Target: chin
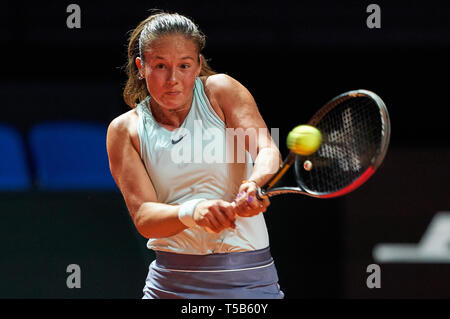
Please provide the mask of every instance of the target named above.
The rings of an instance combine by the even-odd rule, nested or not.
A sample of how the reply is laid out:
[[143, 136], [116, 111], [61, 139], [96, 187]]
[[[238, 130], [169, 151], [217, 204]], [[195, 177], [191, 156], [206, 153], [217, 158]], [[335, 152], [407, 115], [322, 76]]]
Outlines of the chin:
[[177, 98], [175, 99], [167, 99], [165, 102], [163, 107], [167, 109], [168, 110], [176, 110], [185, 107], [185, 106], [187, 103], [187, 101], [183, 99]]

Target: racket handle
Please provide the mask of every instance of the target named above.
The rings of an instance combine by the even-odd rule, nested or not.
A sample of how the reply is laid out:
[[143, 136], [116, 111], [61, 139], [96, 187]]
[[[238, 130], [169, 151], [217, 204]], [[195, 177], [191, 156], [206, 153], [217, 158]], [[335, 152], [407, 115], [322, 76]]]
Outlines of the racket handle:
[[294, 152], [290, 151], [287, 157], [283, 163], [281, 164], [279, 169], [277, 172], [263, 187], [264, 190], [267, 190], [273, 187], [279, 180], [288, 170], [294, 162], [296, 157], [296, 155]]
[[266, 197], [265, 192], [272, 188], [281, 178], [288, 170], [294, 162], [296, 157], [296, 155], [294, 152], [290, 151], [287, 157], [283, 163], [281, 164], [279, 169], [275, 175], [262, 187], [260, 189], [258, 186], [256, 195], [259, 200], [262, 200], [264, 196], [265, 197]]
[[258, 187], [256, 192], [256, 196], [258, 199], [259, 200], [263, 200], [263, 197], [265, 197], [265, 193], [263, 189], [259, 187]]

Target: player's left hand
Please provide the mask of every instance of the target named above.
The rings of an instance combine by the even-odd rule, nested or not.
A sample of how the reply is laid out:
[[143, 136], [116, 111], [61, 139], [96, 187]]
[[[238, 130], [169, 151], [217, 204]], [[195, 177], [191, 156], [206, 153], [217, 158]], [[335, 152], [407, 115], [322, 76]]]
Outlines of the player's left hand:
[[234, 201], [235, 209], [235, 213], [240, 216], [245, 217], [251, 217], [265, 211], [270, 204], [269, 198], [266, 196], [261, 200], [256, 196], [257, 192], [258, 186], [255, 182], [251, 181], [246, 181], [241, 184], [238, 194]]

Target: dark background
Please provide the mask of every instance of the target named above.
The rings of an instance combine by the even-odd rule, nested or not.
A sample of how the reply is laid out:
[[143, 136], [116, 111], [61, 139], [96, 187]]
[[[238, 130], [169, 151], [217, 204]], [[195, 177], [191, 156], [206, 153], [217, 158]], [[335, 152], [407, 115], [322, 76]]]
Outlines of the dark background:
[[[447, 114], [450, 65], [450, 5], [445, 1], [264, 1], [75, 1], [81, 8], [81, 29], [69, 29], [66, 25], [68, 1], [26, 3], [17, 1], [4, 1], [0, 13], [1, 76], [0, 81], [1, 121], [17, 128], [25, 141], [33, 124], [51, 120], [75, 120], [105, 124], [129, 109], [121, 97], [126, 78], [122, 68], [125, 63], [128, 33], [155, 8], [178, 12], [192, 18], [208, 37], [204, 53], [215, 71], [229, 74], [245, 85], [254, 96], [268, 127], [280, 129], [280, 151], [287, 155], [284, 138], [293, 126], [307, 122], [317, 109], [334, 96], [353, 89], [367, 89], [375, 92], [385, 101], [390, 113], [392, 128], [390, 149], [382, 166], [366, 185], [346, 197], [327, 201], [290, 195], [273, 199], [266, 217], [271, 239], [271, 250], [277, 265], [281, 287], [288, 298], [450, 298], [450, 269], [447, 263], [381, 263], [381, 288], [370, 289], [366, 286], [367, 266], [374, 263], [372, 249], [376, 243], [418, 243], [432, 218], [438, 211], [450, 211], [450, 149]], [[141, 298], [148, 266], [155, 254], [145, 248], [145, 240], [135, 231], [119, 191], [44, 191], [35, 186], [24, 192], [0, 192], [0, 298]], [[366, 8], [371, 2], [381, 6], [381, 29], [368, 29]], [[81, 289], [68, 289], [66, 267], [70, 264], [81, 265]], [[30, 171], [33, 176], [33, 161], [28, 157]]]

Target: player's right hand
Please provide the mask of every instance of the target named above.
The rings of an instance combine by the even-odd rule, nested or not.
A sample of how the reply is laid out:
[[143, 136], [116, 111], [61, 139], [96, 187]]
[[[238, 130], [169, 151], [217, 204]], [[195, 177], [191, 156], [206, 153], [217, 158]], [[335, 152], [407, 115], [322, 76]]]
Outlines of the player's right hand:
[[230, 203], [223, 200], [217, 199], [219, 200], [208, 200], [200, 202], [196, 207], [194, 211], [193, 217], [195, 222], [200, 226], [207, 228], [216, 233], [220, 232], [226, 228], [235, 228], [235, 219], [234, 206]]

